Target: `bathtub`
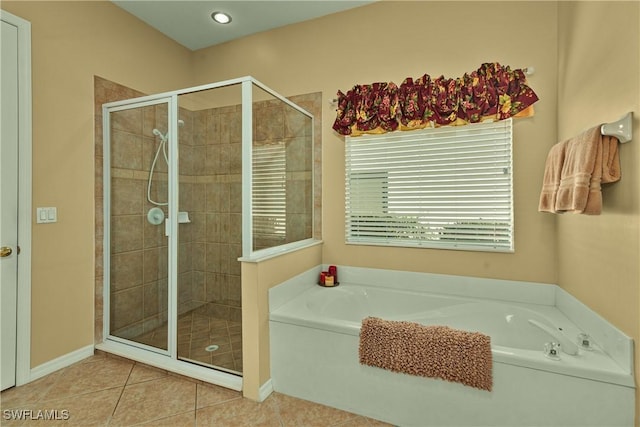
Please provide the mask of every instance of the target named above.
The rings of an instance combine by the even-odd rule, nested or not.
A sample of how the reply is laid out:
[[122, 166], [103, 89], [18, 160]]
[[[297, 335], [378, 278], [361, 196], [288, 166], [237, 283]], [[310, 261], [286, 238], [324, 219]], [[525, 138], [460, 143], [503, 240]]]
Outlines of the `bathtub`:
[[[270, 290], [270, 320], [271, 380], [275, 391], [335, 407], [401, 426], [486, 425], [633, 426], [635, 390], [632, 370], [633, 344], [631, 340], [556, 286], [549, 285], [343, 267], [339, 267], [340, 287], [324, 288], [313, 284], [321, 266]], [[437, 379], [409, 376], [359, 364], [358, 346], [361, 321], [369, 315], [389, 320], [405, 320], [427, 325], [445, 325], [462, 330], [483, 332], [492, 338], [494, 390], [489, 392]], [[576, 356], [561, 353], [559, 361], [549, 358], [543, 352], [545, 343], [557, 340], [539, 327], [533, 326], [530, 320], [557, 330], [573, 341], [578, 334], [585, 332], [591, 334], [592, 350], [580, 349]]]

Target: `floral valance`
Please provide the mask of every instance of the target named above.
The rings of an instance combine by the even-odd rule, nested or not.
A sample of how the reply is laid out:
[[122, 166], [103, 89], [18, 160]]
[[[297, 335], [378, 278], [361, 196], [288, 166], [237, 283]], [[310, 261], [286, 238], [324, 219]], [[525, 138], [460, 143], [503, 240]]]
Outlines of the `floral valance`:
[[452, 79], [441, 76], [433, 80], [427, 73], [414, 81], [408, 76], [399, 87], [393, 82], [384, 83], [380, 82], [366, 85], [356, 85], [345, 94], [339, 91], [337, 113], [333, 128], [338, 134], [355, 136], [365, 133], [383, 133], [398, 130], [411, 130], [432, 126], [461, 125], [490, 119], [497, 120], [534, 115], [532, 104], [538, 100], [537, 94], [526, 84], [525, 73], [520, 69], [511, 70], [508, 66], [502, 66], [497, 63], [485, 63], [477, 70], [458, 78]]

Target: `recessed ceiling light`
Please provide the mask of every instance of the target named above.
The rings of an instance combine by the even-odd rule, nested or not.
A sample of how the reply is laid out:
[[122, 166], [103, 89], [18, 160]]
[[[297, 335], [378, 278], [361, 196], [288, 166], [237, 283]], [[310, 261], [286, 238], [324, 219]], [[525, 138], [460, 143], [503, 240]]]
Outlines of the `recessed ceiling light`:
[[231, 16], [223, 12], [218, 11], [212, 13], [211, 16], [214, 21], [221, 24], [226, 24], [230, 23], [232, 19]]

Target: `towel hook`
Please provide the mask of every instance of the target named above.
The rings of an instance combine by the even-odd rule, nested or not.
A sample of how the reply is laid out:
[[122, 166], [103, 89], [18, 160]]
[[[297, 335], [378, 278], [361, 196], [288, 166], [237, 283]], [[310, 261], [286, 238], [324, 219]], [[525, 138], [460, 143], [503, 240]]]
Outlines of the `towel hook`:
[[632, 140], [632, 114], [634, 113], [630, 112], [622, 118], [615, 122], [601, 125], [601, 135], [613, 136], [617, 138], [621, 143], [625, 143]]

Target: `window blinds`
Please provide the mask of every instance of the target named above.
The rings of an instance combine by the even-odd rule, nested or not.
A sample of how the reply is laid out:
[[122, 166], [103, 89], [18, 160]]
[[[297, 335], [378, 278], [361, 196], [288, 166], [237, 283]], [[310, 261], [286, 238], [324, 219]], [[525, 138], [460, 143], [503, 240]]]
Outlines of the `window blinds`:
[[452, 126], [414, 131], [352, 137], [346, 137], [346, 243], [493, 251], [513, 251], [512, 148], [512, 119], [495, 122], [474, 124], [457, 127]]
[[286, 148], [284, 142], [276, 142], [253, 147], [253, 184], [252, 188], [253, 218], [253, 232], [255, 237], [262, 238], [284, 238], [286, 234]]

